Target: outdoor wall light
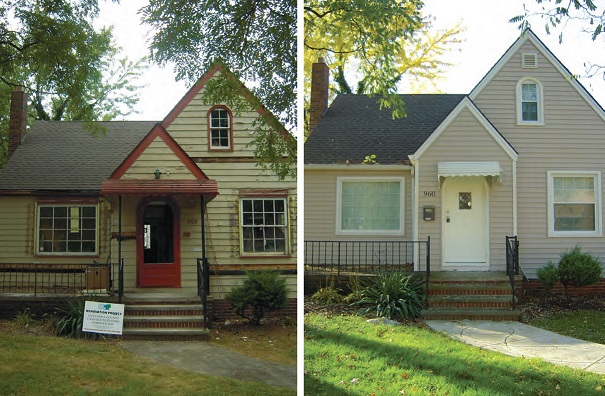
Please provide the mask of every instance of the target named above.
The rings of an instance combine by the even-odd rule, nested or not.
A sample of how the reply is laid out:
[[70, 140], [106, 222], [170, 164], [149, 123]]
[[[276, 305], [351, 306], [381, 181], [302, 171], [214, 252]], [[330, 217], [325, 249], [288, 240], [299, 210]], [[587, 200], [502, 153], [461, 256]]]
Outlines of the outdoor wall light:
[[157, 180], [159, 180], [161, 175], [161, 171], [158, 169], [157, 168], [154, 172], [155, 178]]

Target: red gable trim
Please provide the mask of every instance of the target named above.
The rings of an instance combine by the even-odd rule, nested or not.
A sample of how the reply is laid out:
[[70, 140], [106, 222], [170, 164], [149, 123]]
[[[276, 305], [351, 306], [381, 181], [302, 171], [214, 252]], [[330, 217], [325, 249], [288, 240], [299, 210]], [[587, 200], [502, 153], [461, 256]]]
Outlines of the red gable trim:
[[[220, 62], [216, 61], [211, 67], [189, 90], [174, 108], [170, 112], [165, 118], [162, 123], [163, 128], [168, 128], [171, 124], [189, 104], [202, 89], [209, 80], [219, 71], [234, 76], [230, 70]], [[248, 88], [240, 81], [238, 85], [243, 96], [261, 116], [264, 116], [271, 121], [271, 125], [280, 133], [284, 134], [288, 137], [292, 137], [288, 131], [282, 126], [280, 121], [268, 110], [264, 106]]]
[[120, 179], [125, 173], [157, 137], [160, 137], [164, 142], [181, 161], [194, 176], [198, 179], [209, 179], [198, 166], [168, 133], [164, 127], [158, 123], [152, 129], [141, 141], [110, 177], [112, 179]]

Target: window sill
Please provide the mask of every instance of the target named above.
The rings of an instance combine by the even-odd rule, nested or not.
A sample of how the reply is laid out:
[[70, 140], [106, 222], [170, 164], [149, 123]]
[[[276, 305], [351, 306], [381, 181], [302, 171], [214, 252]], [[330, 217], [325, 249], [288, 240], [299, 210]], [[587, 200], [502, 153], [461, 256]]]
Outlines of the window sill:
[[541, 127], [546, 126], [544, 122], [543, 121], [537, 122], [532, 122], [526, 121], [528, 122], [521, 121], [517, 121], [517, 126], [526, 127]]
[[232, 152], [234, 151], [233, 148], [215, 148], [211, 147], [210, 146], [209, 151], [214, 152]]
[[88, 258], [86, 259], [94, 258], [98, 258], [100, 257], [98, 253], [84, 254], [74, 254], [60, 253], [52, 254], [36, 253], [35, 252], [34, 257], [47, 258], [58, 258], [62, 259], [69, 258]]
[[239, 257], [243, 259], [249, 259], [247, 258], [254, 259], [275, 258], [291, 258], [292, 254], [267, 253], [241, 253]]
[[548, 233], [548, 237], [557, 238], [571, 238], [578, 237], [585, 238], [583, 237], [590, 238], [594, 238], [603, 237], [603, 233], [601, 232], [557, 232], [551, 231]]

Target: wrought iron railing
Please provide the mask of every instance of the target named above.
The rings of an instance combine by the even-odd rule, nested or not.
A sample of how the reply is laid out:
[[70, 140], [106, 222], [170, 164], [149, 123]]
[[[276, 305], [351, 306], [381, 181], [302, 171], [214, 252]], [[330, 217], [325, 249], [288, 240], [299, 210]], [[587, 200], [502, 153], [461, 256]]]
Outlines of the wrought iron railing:
[[123, 302], [124, 288], [124, 260], [123, 258], [119, 260], [118, 269], [118, 302], [121, 303]]
[[[338, 275], [342, 273], [373, 273], [391, 271], [414, 271], [414, 256], [416, 249], [424, 249], [430, 252], [429, 241], [309, 241], [305, 241], [304, 252], [305, 273], [332, 273]], [[430, 267], [428, 256], [424, 256], [428, 258], [426, 263], [419, 263], [415, 268]], [[418, 258], [422, 261], [422, 252], [418, 252]]]
[[0, 263], [0, 293], [12, 293], [38, 296], [47, 295], [58, 295], [105, 294], [112, 290], [112, 267], [111, 263], [103, 264], [59, 264], [37, 263]]
[[517, 236], [506, 236], [506, 272], [509, 278], [512, 290], [512, 308], [515, 309], [516, 289], [515, 276], [519, 274], [519, 244]]
[[210, 293], [209, 270], [209, 264], [207, 258], [197, 258], [197, 277], [198, 295], [201, 300], [203, 308], [203, 313], [204, 327], [208, 327], [208, 297]]

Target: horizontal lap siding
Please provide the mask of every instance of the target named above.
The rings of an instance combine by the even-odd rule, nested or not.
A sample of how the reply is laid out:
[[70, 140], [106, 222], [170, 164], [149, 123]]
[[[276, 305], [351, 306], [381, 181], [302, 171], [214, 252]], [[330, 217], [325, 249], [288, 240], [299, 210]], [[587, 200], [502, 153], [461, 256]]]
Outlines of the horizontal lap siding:
[[[296, 181], [289, 178], [282, 182], [272, 173], [263, 171], [252, 158], [254, 154], [254, 146], [247, 146], [254, 138], [254, 122], [258, 116], [257, 111], [242, 111], [239, 115], [233, 108], [233, 152], [208, 151], [208, 140], [207, 115], [211, 107], [203, 104], [201, 91], [171, 124], [167, 129], [169, 133], [190, 157], [201, 160], [198, 165], [208, 178], [218, 181], [219, 195], [207, 204], [207, 255], [212, 269], [218, 267], [232, 270], [261, 269], [295, 269], [297, 248], [296, 243], [297, 216]], [[290, 253], [289, 257], [241, 257], [240, 246], [239, 192], [246, 189], [287, 190], [288, 196]], [[182, 242], [184, 273], [188, 283], [194, 286], [196, 258], [201, 256], [201, 232], [200, 225], [188, 225], [183, 222], [181, 232], [190, 232], [191, 236]], [[217, 298], [222, 298], [234, 285], [242, 283], [246, 276], [211, 275], [211, 292]], [[287, 275], [290, 286], [290, 297], [296, 297], [296, 275]], [[185, 214], [191, 218], [199, 218], [199, 198], [196, 197], [198, 203]]]
[[[558, 262], [560, 253], [578, 244], [605, 259], [605, 240], [601, 237], [575, 238], [548, 237], [547, 220], [547, 170], [605, 171], [605, 123], [559, 72], [542, 55], [538, 53], [538, 69], [521, 69], [520, 52], [536, 52], [531, 42], [527, 44], [511, 59], [475, 99], [476, 104], [519, 153], [518, 170], [518, 232], [520, 244], [520, 262], [523, 269], [530, 278], [535, 277], [536, 271], [550, 260]], [[521, 77], [534, 77], [542, 83], [544, 95], [545, 125], [537, 127], [516, 126], [515, 87]]]
[[107, 262], [109, 255], [109, 222], [103, 216], [107, 214], [108, 207], [102, 200], [99, 206], [99, 224], [98, 247], [99, 255], [94, 257], [86, 256], [35, 256], [36, 204], [39, 198], [18, 196], [20, 197], [0, 196], [0, 263], [40, 263], [63, 264], [86, 264], [96, 262]]
[[[489, 212], [490, 270], [503, 270], [505, 266], [505, 236], [513, 234], [512, 173], [512, 160], [490, 135], [469, 110], [464, 109], [423, 155], [419, 162], [419, 224], [419, 240], [431, 237], [431, 267], [437, 270], [441, 269], [442, 259], [442, 196], [438, 178], [438, 162], [455, 162], [498, 161], [502, 169], [504, 177], [502, 181], [493, 185], [488, 185]], [[435, 221], [423, 221], [421, 208], [425, 205], [434, 205], [436, 209]], [[424, 196], [423, 191], [435, 191], [435, 196]]]
[[169, 180], [182, 179], [191, 180], [195, 178], [183, 163], [165, 143], [162, 139], [158, 137], [151, 143], [134, 163], [130, 167], [127, 172], [123, 175], [122, 179], [136, 179], [140, 180], [151, 179], [155, 179], [155, 172], [158, 168], [162, 173], [161, 178]]
[[[305, 240], [380, 240], [391, 241], [412, 240], [411, 209], [412, 202], [413, 178], [409, 170], [356, 170], [353, 165], [351, 170], [339, 170], [335, 171], [306, 169], [304, 182], [305, 188]], [[404, 217], [405, 223], [404, 236], [342, 235], [336, 235], [337, 177], [404, 177], [405, 208]]]

